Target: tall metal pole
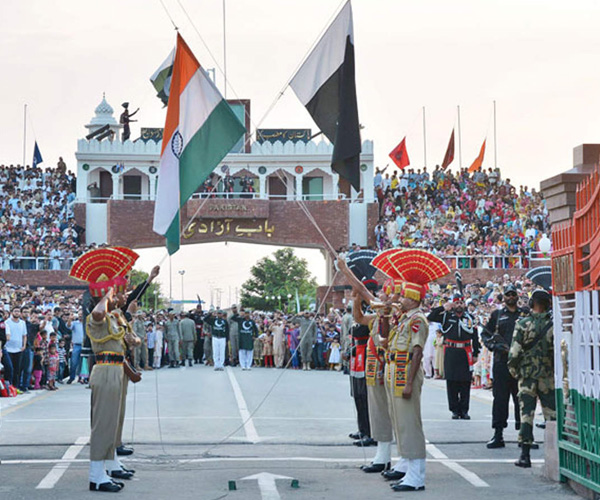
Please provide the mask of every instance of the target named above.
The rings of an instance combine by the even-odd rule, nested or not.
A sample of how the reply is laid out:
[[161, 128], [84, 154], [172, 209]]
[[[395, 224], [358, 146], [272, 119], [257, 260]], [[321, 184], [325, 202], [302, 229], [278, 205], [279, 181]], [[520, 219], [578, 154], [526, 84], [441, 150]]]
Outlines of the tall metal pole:
[[425, 106], [423, 106], [423, 131], [424, 151], [424, 165], [426, 168], [427, 164], [427, 152], [426, 131], [426, 121]]
[[457, 106], [458, 120], [458, 141], [459, 161], [459, 168], [462, 169], [462, 155], [461, 134], [461, 130], [460, 109], [460, 105]]
[[172, 295], [172, 268], [171, 255], [169, 255], [169, 306], [173, 305], [171, 304], [173, 296]]
[[497, 167], [497, 145], [496, 124], [496, 102], [494, 99], [493, 104], [493, 109], [494, 129], [494, 165], [496, 169]]
[[227, 68], [226, 45], [226, 0], [223, 0], [223, 46], [224, 68], [224, 94], [225, 100], [227, 97]]
[[25, 104], [24, 107], [24, 121], [23, 142], [23, 161], [22, 166], [25, 167], [26, 155], [26, 131], [27, 111], [27, 104]]

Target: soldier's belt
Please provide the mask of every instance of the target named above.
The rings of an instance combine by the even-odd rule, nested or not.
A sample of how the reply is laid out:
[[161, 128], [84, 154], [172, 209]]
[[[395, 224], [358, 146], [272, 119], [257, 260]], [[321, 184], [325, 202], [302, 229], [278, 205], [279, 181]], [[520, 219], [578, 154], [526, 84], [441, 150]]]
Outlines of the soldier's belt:
[[123, 354], [108, 351], [104, 351], [96, 354], [96, 359], [95, 363], [101, 365], [101, 364], [110, 365], [122, 365], [124, 361], [124, 357]]
[[457, 348], [464, 349], [471, 346], [471, 342], [470, 340], [464, 341], [459, 341], [445, 340], [444, 343], [445, 346], [453, 348]]

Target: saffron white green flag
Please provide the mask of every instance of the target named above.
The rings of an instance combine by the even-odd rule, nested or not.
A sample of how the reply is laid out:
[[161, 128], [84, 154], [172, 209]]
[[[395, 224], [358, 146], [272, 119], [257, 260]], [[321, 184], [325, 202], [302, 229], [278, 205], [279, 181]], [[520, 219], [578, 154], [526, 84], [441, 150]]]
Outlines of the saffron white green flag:
[[227, 154], [245, 132], [244, 127], [196, 59], [182, 37], [178, 35], [166, 121], [164, 130], [153, 225], [153, 231], [166, 237], [169, 254], [176, 252], [180, 244], [180, 210], [191, 196]]

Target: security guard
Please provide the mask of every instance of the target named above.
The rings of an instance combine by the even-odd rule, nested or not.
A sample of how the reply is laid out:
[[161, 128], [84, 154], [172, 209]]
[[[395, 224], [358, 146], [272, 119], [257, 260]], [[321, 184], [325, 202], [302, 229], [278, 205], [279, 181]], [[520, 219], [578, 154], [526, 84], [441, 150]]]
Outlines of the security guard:
[[556, 420], [556, 407], [554, 389], [554, 358], [553, 325], [552, 316], [550, 311], [551, 303], [551, 296], [546, 290], [538, 289], [531, 296], [532, 313], [517, 322], [508, 357], [508, 368], [512, 376], [518, 380], [518, 395], [520, 404], [521, 420], [520, 436], [521, 446], [521, 456], [514, 464], [520, 467], [531, 468], [530, 451], [533, 440], [533, 424], [536, 405], [538, 397], [541, 404], [545, 420]]
[[507, 426], [509, 411], [509, 400], [512, 396], [514, 407], [516, 430], [520, 429], [520, 416], [517, 393], [518, 391], [517, 380], [510, 375], [507, 365], [509, 349], [512, 341], [516, 321], [527, 314], [528, 310], [518, 306], [518, 296], [516, 287], [512, 284], [505, 287], [503, 296], [504, 308], [493, 311], [481, 335], [483, 343], [493, 354], [493, 392], [492, 425], [494, 436], [487, 444], [487, 448], [491, 449], [504, 447], [503, 431]]
[[480, 349], [480, 345], [472, 316], [465, 310], [464, 297], [456, 293], [452, 301], [433, 309], [427, 317], [428, 321], [440, 323], [442, 334], [444, 338], [444, 371], [445, 375], [449, 408], [452, 413], [452, 419], [462, 419], [469, 420], [469, 407], [472, 370]]

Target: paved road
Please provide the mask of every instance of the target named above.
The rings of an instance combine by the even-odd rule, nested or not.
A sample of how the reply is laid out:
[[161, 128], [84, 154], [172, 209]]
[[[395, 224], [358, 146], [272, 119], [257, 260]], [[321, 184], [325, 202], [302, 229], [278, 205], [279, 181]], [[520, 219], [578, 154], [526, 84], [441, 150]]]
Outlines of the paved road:
[[[347, 376], [333, 372], [306, 372], [260, 369], [244, 372], [234, 368], [220, 373], [203, 366], [145, 373], [143, 382], [129, 388], [125, 441], [135, 443], [136, 454], [126, 463], [138, 471], [135, 480], [129, 482], [120, 496], [183, 499], [338, 499], [391, 498], [402, 496], [391, 491], [379, 475], [365, 475], [357, 467], [369, 461], [375, 448], [359, 449], [352, 445], [346, 434], [355, 430], [355, 415]], [[21, 499], [46, 499], [97, 498], [99, 494], [87, 492], [87, 469], [89, 425], [89, 391], [80, 385], [62, 386], [60, 391], [21, 396], [13, 400], [3, 400], [0, 434], [0, 498]], [[508, 447], [501, 450], [487, 450], [483, 444], [490, 438], [491, 400], [488, 391], [473, 391], [471, 421], [451, 421], [447, 407], [443, 382], [427, 381], [423, 397], [423, 414], [428, 445], [427, 488], [425, 492], [411, 494], [423, 500], [465, 498], [490, 499], [502, 496], [518, 496], [523, 499], [549, 499], [578, 498], [564, 486], [543, 480], [541, 473], [543, 450], [531, 452], [536, 465], [530, 470], [517, 469], [512, 463], [518, 453], [514, 426], [507, 433]], [[228, 491], [229, 481], [235, 481], [236, 491]], [[299, 488], [292, 488], [291, 479], [298, 480]], [[274, 474], [283, 478], [274, 479], [261, 473]], [[539, 429], [537, 439], [544, 439]]]

